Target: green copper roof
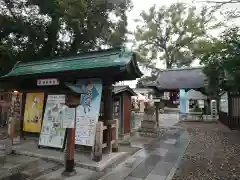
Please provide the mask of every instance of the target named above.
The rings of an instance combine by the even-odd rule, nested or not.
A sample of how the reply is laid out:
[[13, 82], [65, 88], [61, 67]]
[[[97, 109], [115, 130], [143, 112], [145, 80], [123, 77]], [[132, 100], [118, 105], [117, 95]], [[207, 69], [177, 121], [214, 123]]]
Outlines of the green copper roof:
[[[119, 67], [124, 67], [131, 63], [134, 64], [134, 70], [129, 71], [134, 71], [136, 75], [141, 77], [141, 73], [136, 63], [136, 57], [135, 53], [113, 49], [109, 50], [93, 52], [77, 55], [79, 56], [73, 57], [46, 60], [29, 62], [25, 63], [23, 62], [17, 63], [13, 69], [9, 73], [2, 77], [2, 78], [18, 76], [32, 75], [35, 74], [54, 73], [66, 71], [70, 71], [85, 70], [100, 68]], [[130, 62], [134, 60], [134, 63]], [[126, 67], [129, 70], [130, 69]]]

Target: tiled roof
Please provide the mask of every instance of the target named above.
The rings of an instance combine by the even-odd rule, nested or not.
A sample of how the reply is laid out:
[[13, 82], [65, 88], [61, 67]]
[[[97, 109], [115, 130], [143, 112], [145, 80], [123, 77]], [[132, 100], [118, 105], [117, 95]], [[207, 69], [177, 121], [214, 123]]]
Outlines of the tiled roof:
[[113, 93], [116, 94], [126, 91], [130, 93], [132, 97], [133, 96], [136, 96], [137, 95], [129, 86], [125, 85], [126, 86], [113, 86], [114, 88], [113, 89]]
[[[105, 50], [80, 54], [76, 56], [72, 57], [68, 57], [60, 58], [45, 60], [38, 61], [24, 62], [17, 63], [11, 71], [6, 75], [0, 78], [4, 79], [8, 77], [14, 77], [30, 75], [39, 75], [47, 73], [53, 73], [69, 71], [81, 71], [93, 69], [99, 69], [110, 68], [115, 67], [119, 69], [120, 73], [122, 73], [124, 77], [123, 80], [134, 79], [138, 78], [142, 76], [142, 74], [138, 67], [137, 62], [136, 63], [138, 57], [135, 52], [130, 52], [120, 49], [108, 49], [110, 50]], [[128, 73], [124, 73], [126, 69]]]
[[204, 82], [206, 78], [202, 71], [202, 67], [198, 67], [196, 68], [181, 68], [175, 69], [161, 70], [158, 75], [156, 82], [156, 86], [160, 89], [172, 89], [189, 88], [191, 89], [200, 88], [204, 86]]

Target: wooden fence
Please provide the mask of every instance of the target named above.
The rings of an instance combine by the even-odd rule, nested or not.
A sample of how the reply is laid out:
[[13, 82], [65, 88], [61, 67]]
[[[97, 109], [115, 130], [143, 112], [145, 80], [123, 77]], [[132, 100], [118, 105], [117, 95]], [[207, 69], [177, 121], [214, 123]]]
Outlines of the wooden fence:
[[230, 128], [230, 129], [235, 130], [240, 130], [240, 94], [238, 93], [239, 94], [228, 93], [228, 112], [222, 112], [220, 109], [219, 114], [219, 119], [222, 123]]

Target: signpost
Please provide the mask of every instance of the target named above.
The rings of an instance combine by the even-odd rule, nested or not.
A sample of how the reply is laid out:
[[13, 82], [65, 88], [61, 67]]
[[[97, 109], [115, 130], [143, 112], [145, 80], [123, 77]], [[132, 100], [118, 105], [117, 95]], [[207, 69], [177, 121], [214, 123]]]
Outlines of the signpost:
[[[76, 172], [74, 168], [74, 159], [75, 143], [75, 139], [76, 121], [76, 109], [80, 104], [80, 99], [81, 95], [80, 94], [77, 94], [73, 95], [68, 95], [66, 98], [66, 106], [70, 108], [70, 112], [68, 117], [69, 119], [67, 120], [71, 121], [73, 116], [74, 118], [73, 129], [72, 126], [68, 126], [67, 131], [67, 145], [65, 157], [66, 162], [65, 163], [65, 169], [63, 173], [62, 174], [66, 176], [71, 176], [75, 174], [76, 174]], [[74, 116], [71, 115], [71, 113], [74, 109]], [[63, 117], [66, 118], [66, 116]]]

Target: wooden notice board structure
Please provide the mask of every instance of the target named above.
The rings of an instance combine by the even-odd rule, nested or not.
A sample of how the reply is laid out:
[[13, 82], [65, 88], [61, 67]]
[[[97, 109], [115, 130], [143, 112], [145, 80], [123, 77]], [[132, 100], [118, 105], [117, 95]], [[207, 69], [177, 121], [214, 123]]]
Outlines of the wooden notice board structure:
[[[135, 53], [120, 48], [97, 51], [77, 55], [73, 57], [66, 57], [54, 59], [26, 62], [18, 62], [10, 72], [4, 76], [0, 78], [0, 82], [4, 85], [5, 89], [13, 91], [16, 90], [23, 94], [23, 99], [22, 104], [25, 104], [27, 93], [45, 93], [44, 104], [44, 108], [45, 108], [48, 95], [62, 95], [71, 93], [75, 93], [70, 88], [66, 86], [66, 83], [75, 84], [78, 80], [85, 79], [97, 78], [102, 80], [102, 93], [104, 104], [103, 111], [104, 109], [104, 117], [96, 124], [96, 137], [95, 144], [93, 148], [93, 158], [97, 161], [101, 160], [102, 152], [103, 147], [109, 153], [118, 149], [116, 132], [117, 130], [116, 120], [114, 120], [113, 105], [113, 99], [112, 95], [113, 89], [112, 83], [113, 84], [119, 81], [128, 80], [134, 80], [142, 76], [142, 74], [138, 67], [137, 63], [138, 55]], [[24, 119], [22, 114], [21, 120]]]
[[114, 112], [114, 118], [120, 120], [118, 121], [119, 125], [118, 135], [122, 138], [127, 135], [130, 135], [131, 129], [131, 96], [136, 96], [137, 94], [128, 86], [114, 86], [113, 91], [113, 100], [114, 106], [113, 104]]

